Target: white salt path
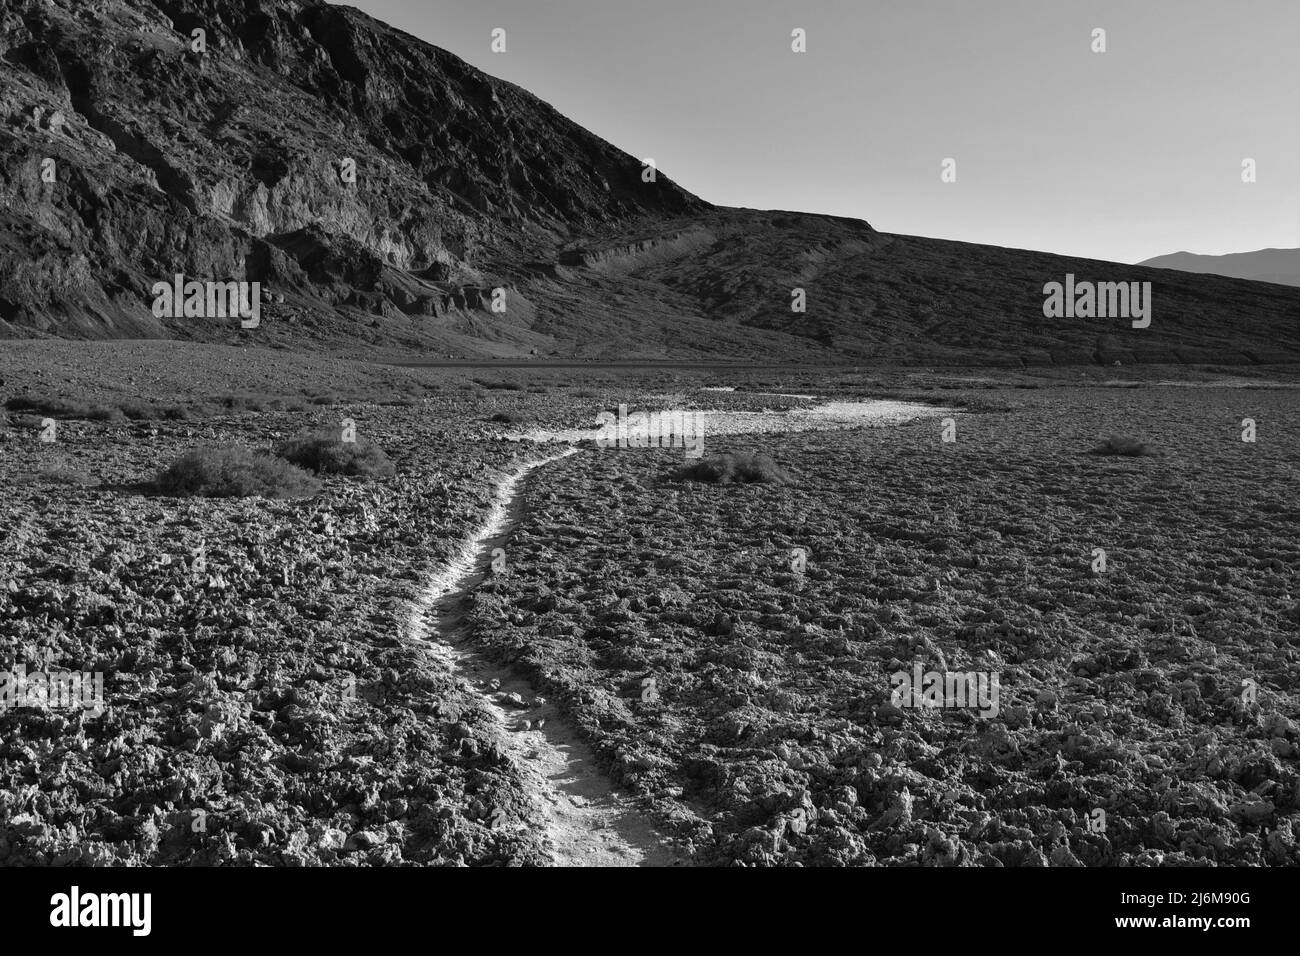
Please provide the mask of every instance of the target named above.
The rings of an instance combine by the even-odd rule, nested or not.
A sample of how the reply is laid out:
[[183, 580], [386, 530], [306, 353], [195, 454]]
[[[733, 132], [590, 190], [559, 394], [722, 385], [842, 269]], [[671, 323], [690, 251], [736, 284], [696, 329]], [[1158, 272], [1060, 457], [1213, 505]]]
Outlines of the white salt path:
[[[866, 426], [890, 426], [921, 418], [957, 414], [955, 409], [910, 402], [887, 400], [833, 401], [806, 408], [798, 408], [782, 411], [752, 411], [717, 409], [689, 410], [693, 415], [698, 413], [706, 443], [708, 438], [725, 435], [848, 429]], [[594, 439], [602, 433], [594, 421], [591, 428], [557, 429], [533, 429], [507, 436], [516, 441], [576, 443]], [[638, 410], [629, 408], [629, 417]]]
[[[470, 642], [461, 607], [462, 598], [482, 581], [494, 548], [502, 546], [522, 511], [523, 481], [533, 470], [578, 452], [575, 448], [520, 467], [500, 482], [487, 520], [444, 568], [434, 575], [412, 609], [408, 632], [428, 643], [434, 653], [469, 689], [481, 693], [489, 712], [497, 719], [500, 748], [520, 770], [536, 810], [526, 827], [540, 826], [554, 866], [670, 866], [684, 863], [598, 769], [592, 752], [552, 705], [522, 709], [502, 704], [510, 693], [532, 703], [537, 694], [529, 684], [476, 651]], [[517, 730], [523, 719], [533, 720], [544, 718], [543, 729]]]

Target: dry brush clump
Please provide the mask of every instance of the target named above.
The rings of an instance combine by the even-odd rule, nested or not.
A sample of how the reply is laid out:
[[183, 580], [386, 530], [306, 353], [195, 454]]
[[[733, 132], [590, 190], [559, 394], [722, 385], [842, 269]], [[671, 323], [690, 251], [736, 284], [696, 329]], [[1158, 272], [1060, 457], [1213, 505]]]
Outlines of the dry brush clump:
[[230, 412], [284, 412], [301, 413], [307, 411], [307, 400], [290, 396], [267, 395], [256, 393], [232, 393], [212, 396], [207, 401], [219, 410]]
[[379, 446], [360, 437], [353, 441], [343, 441], [338, 431], [321, 430], [302, 434], [280, 444], [273, 450], [276, 455], [292, 463], [319, 473], [347, 475], [375, 478], [393, 477], [396, 472], [394, 465]]
[[191, 408], [178, 404], [160, 405], [133, 403], [128, 403], [118, 406], [126, 418], [136, 421], [153, 421], [157, 420], [178, 421], [184, 421], [194, 417]]
[[1150, 446], [1132, 437], [1112, 435], [1100, 444], [1089, 451], [1090, 454], [1099, 455], [1137, 457], [1152, 456], [1156, 453]]
[[12, 397], [5, 402], [5, 409], [15, 412], [26, 412], [51, 418], [105, 421], [121, 421], [126, 417], [121, 409], [115, 406], [89, 403], [81, 401], [23, 395]]
[[471, 381], [484, 389], [491, 390], [518, 391], [524, 391], [524, 386], [517, 382], [509, 381], [493, 381], [477, 378], [475, 378]]
[[95, 479], [88, 473], [75, 465], [63, 463], [45, 465], [39, 468], [36, 473], [36, 478], [46, 482], [76, 486], [87, 486], [95, 484]]
[[320, 481], [281, 458], [253, 451], [241, 446], [207, 446], [189, 450], [154, 479], [153, 487], [159, 493], [176, 496], [289, 498], [311, 496], [320, 491]]
[[746, 483], [788, 484], [792, 479], [790, 475], [767, 455], [760, 453], [725, 453], [704, 459], [683, 468], [677, 474], [678, 479], [720, 484]]
[[16, 413], [28, 413], [57, 419], [120, 422], [126, 419], [135, 420], [163, 420], [182, 421], [192, 418], [192, 409], [182, 404], [156, 404], [136, 402], [110, 403], [94, 403], [74, 399], [70, 400], [28, 395], [13, 396], [5, 402], [5, 408]]

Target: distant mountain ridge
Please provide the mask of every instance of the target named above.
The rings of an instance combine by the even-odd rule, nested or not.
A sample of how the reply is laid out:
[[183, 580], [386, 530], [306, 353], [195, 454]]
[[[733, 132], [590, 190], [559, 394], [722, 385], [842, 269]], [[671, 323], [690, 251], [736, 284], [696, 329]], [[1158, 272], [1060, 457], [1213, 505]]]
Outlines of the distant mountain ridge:
[[[1007, 364], [1169, 362], [1243, 363], [1300, 360], [1300, 290], [1003, 248], [879, 233], [864, 221], [831, 216], [715, 207], [570, 120], [527, 92], [353, 9], [311, 0], [4, 0], [0, 5], [0, 337], [172, 338], [371, 355], [775, 360], [812, 363]], [[1071, 275], [1096, 282], [1153, 282], [1151, 327], [1133, 330], [1125, 319], [1047, 319], [1043, 313], [1044, 285]], [[260, 282], [263, 294], [260, 326], [244, 331], [238, 321], [152, 314], [150, 289], [178, 274], [194, 280]]]
[[1300, 287], [1300, 249], [1268, 248], [1249, 252], [1214, 255], [1193, 254], [1185, 251], [1152, 258], [1138, 264], [1143, 266], [1245, 279]]

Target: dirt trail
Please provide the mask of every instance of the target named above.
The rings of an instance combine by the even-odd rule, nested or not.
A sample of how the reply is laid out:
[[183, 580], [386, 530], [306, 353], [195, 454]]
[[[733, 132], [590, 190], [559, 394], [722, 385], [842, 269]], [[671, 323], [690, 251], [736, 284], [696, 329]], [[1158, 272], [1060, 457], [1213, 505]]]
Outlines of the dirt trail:
[[[426, 639], [434, 654], [483, 697], [488, 709], [500, 723], [501, 748], [521, 770], [536, 804], [535, 822], [545, 828], [545, 842], [555, 866], [682, 866], [685, 862], [597, 769], [594, 755], [551, 704], [536, 705], [539, 699], [531, 686], [508, 669], [491, 662], [474, 648], [465, 630], [462, 599], [482, 581], [494, 549], [503, 545], [523, 509], [522, 483], [531, 471], [579, 451], [570, 447], [563, 452], [521, 467], [501, 481], [488, 519], [445, 568], [433, 577], [411, 613], [411, 633]], [[523, 730], [523, 721], [532, 721], [532, 728]]]

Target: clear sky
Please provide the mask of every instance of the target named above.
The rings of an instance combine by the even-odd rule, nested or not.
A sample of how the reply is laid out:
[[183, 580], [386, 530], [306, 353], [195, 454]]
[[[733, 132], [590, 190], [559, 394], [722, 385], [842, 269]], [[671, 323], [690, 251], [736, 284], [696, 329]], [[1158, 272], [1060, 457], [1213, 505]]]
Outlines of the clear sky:
[[[527, 89], [593, 132], [638, 157], [653, 157], [661, 171], [704, 199], [718, 204], [824, 212], [867, 219], [876, 229], [1130, 262], [1181, 250], [1214, 254], [1300, 245], [1300, 0], [535, 0], [353, 0], [351, 5]], [[791, 52], [791, 30], [806, 30], [807, 53]], [[506, 53], [491, 52], [491, 30], [506, 29]], [[941, 183], [941, 162], [956, 159], [956, 183]], [[1106, 53], [1092, 52], [1094, 27], [1106, 29]], [[1241, 182], [1244, 158], [1256, 160], [1256, 183]]]

